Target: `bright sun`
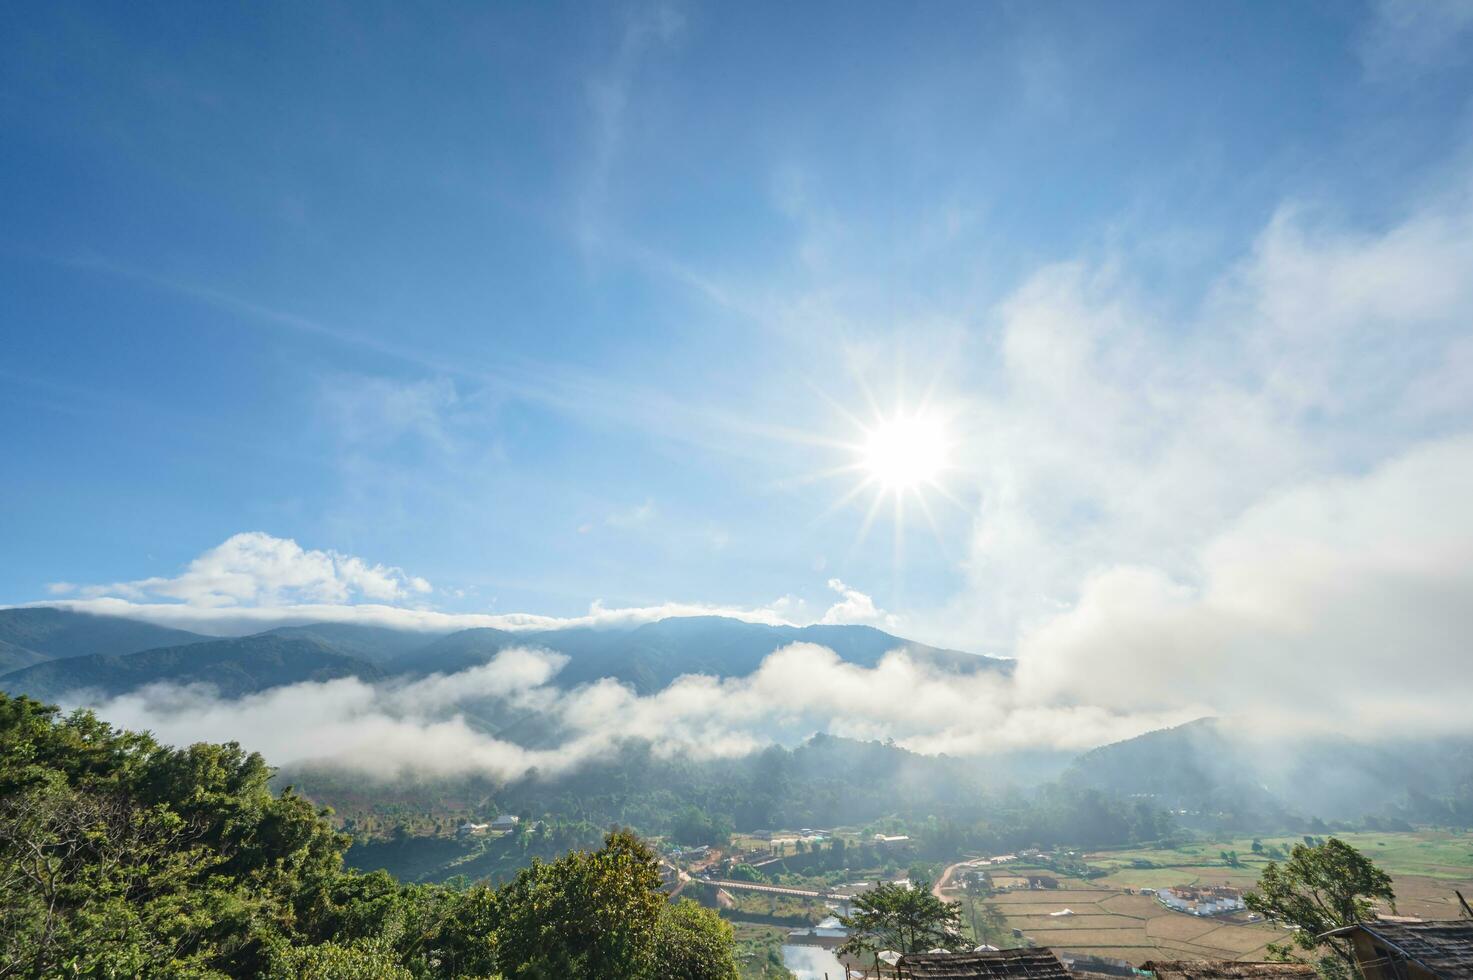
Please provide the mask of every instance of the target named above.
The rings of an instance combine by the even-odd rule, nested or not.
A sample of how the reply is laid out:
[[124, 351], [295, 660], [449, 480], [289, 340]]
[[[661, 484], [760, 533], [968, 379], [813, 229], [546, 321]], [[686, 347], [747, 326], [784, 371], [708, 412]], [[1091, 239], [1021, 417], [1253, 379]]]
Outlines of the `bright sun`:
[[899, 414], [868, 430], [861, 448], [861, 464], [868, 477], [886, 490], [900, 492], [935, 483], [940, 475], [948, 467], [950, 447], [944, 424], [935, 416], [924, 414], [907, 415]]

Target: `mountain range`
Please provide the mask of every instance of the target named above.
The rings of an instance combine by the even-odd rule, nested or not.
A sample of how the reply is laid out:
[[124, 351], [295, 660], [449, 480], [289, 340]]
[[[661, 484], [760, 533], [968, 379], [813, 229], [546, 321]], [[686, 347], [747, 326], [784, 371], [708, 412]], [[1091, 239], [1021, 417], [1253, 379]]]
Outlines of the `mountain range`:
[[554, 682], [565, 689], [607, 677], [627, 683], [643, 694], [659, 690], [681, 675], [699, 673], [725, 677], [749, 675], [770, 653], [798, 641], [829, 647], [847, 662], [870, 667], [889, 651], [902, 650], [920, 661], [948, 671], [1009, 670], [1012, 662], [922, 645], [864, 625], [772, 626], [719, 617], [672, 618], [623, 629], [575, 628], [518, 633], [484, 628], [442, 634], [354, 624], [324, 623], [276, 628], [243, 637], [209, 637], [119, 617], [99, 616], [46, 607], [0, 609], [0, 689], [48, 700], [91, 700], [114, 696], [154, 683], [209, 684], [225, 697], [237, 697], [278, 686], [350, 676], [370, 680], [454, 673], [485, 663], [506, 647], [531, 646], [564, 654], [570, 659]]
[[[870, 627], [853, 625], [777, 626], [717, 617], [670, 618], [630, 628], [574, 628], [529, 632], [482, 629], [430, 633], [344, 623], [323, 623], [275, 628], [247, 636], [211, 637], [119, 617], [97, 616], [49, 607], [0, 608], [0, 690], [50, 701], [92, 704], [154, 683], [207, 685], [229, 699], [288, 684], [352, 677], [368, 681], [455, 673], [487, 662], [506, 647], [528, 646], [560, 652], [569, 660], [552, 682], [565, 690], [609, 676], [648, 695], [682, 675], [696, 673], [728, 677], [749, 675], [771, 653], [792, 643], [809, 642], [831, 649], [847, 663], [869, 667], [895, 649], [942, 670], [1011, 672], [1013, 662], [922, 645]], [[1058, 752], [1021, 752], [989, 759], [988, 771], [1005, 782], [1029, 782], [1063, 773], [1064, 783], [1150, 801], [1177, 813], [1184, 822], [1219, 828], [1303, 827], [1311, 818], [1473, 824], [1473, 738], [1357, 740], [1329, 735], [1290, 737], [1216, 719], [1203, 719], [1086, 751], [1072, 760]], [[530, 746], [556, 740], [547, 718], [504, 699], [484, 698], [461, 705], [473, 727]]]

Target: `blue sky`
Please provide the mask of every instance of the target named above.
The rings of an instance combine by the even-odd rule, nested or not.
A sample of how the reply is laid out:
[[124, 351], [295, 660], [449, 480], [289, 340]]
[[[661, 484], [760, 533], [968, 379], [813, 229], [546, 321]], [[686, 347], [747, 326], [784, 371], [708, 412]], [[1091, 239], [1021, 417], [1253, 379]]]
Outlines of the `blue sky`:
[[[1219, 558], [1263, 510], [1337, 480], [1366, 479], [1465, 434], [1473, 420], [1468, 276], [1472, 13], [1466, 3], [857, 4], [480, 5], [10, 6], [0, 18], [0, 279], [1, 603], [70, 598], [222, 605], [380, 599], [447, 612], [579, 616], [590, 609], [696, 603], [804, 620], [867, 621], [968, 649], [1010, 652], [1058, 613], [1084, 609], [1101, 574], [1143, 568], [1173, 589], [1210, 593]], [[870, 491], [845, 501], [864, 428], [927, 394], [951, 441], [941, 484], [869, 519]], [[315, 587], [311, 575], [236, 591], [166, 584], [244, 531], [292, 541], [351, 570], [349, 555], [403, 588]]]

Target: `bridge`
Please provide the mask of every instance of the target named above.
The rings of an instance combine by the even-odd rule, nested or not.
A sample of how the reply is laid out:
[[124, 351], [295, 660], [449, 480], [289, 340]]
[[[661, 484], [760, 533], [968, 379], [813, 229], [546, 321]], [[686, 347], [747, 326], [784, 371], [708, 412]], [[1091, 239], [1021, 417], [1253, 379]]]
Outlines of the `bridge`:
[[722, 889], [751, 891], [805, 898], [850, 902], [854, 896], [845, 894], [746, 881], [737, 881], [721, 879], [698, 879], [698, 880]]

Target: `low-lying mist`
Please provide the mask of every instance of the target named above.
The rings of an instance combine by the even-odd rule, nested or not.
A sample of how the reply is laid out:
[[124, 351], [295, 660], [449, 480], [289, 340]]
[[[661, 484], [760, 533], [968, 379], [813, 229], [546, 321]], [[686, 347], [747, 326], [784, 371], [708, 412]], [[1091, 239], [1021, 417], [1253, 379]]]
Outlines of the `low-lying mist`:
[[[744, 755], [775, 741], [794, 742], [816, 731], [860, 739], [892, 739], [902, 747], [927, 754], [986, 755], [1038, 748], [1080, 750], [1200, 715], [1196, 708], [1122, 714], [1092, 705], [1028, 703], [1012, 680], [992, 674], [956, 675], [918, 664], [899, 651], [888, 655], [873, 669], [845, 663], [830, 649], [800, 642], [769, 655], [756, 672], [744, 677], [685, 676], [645, 697], [611, 679], [563, 691], [552, 683], [567, 657], [531, 647], [504, 650], [481, 667], [409, 681], [370, 683], [351, 678], [289, 685], [229, 701], [202, 686], [152, 685], [95, 705], [100, 715], [117, 725], [148, 729], [167, 742], [238, 741], [278, 764], [331, 763], [376, 779], [481, 774], [511, 780], [533, 769], [551, 776], [605, 757], [627, 738], [648, 742], [658, 754], [711, 758]], [[537, 718], [533, 738], [502, 737], [486, 718]]]

